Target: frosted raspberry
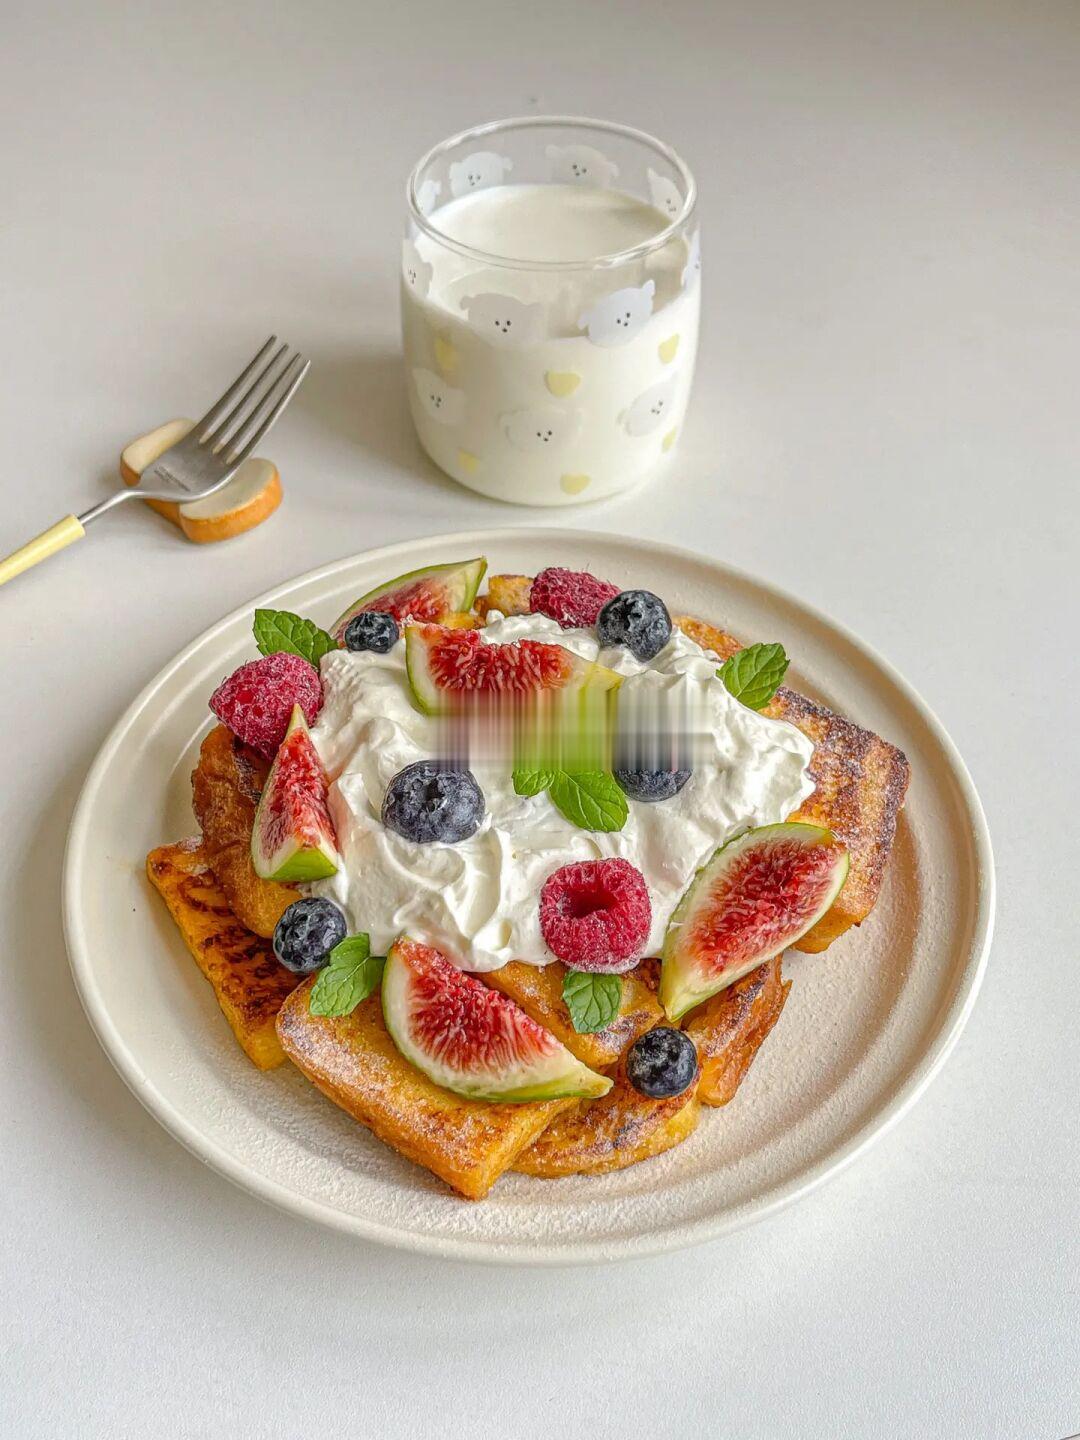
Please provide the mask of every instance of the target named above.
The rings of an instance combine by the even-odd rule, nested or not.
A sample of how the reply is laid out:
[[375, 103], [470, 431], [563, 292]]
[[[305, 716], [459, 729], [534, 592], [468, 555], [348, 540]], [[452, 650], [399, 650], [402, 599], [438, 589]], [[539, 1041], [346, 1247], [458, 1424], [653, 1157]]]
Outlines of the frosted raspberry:
[[543, 885], [540, 900], [540, 924], [545, 941], [556, 956], [574, 969], [592, 972], [620, 973], [631, 968], [644, 952], [651, 925], [651, 905], [646, 884], [639, 870], [624, 858], [578, 862], [558, 869]]
[[597, 578], [586, 572], [574, 572], [563, 568], [553, 567], [541, 571], [532, 582], [530, 597], [531, 613], [539, 613], [554, 619], [564, 628], [587, 627], [594, 625], [603, 605], [620, 593], [619, 587]]
[[216, 689], [210, 700], [210, 709], [236, 736], [268, 759], [272, 759], [285, 736], [294, 704], [300, 704], [309, 725], [315, 722], [323, 703], [321, 679], [315, 667], [301, 656], [279, 651], [242, 665]]

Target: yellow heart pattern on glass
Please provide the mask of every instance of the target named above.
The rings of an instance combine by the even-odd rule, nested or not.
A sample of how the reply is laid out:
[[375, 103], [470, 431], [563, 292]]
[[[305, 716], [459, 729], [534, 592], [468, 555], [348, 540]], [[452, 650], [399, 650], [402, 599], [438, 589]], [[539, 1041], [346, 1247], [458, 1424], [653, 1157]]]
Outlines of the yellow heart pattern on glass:
[[459, 363], [459, 354], [451, 342], [441, 335], [435, 335], [433, 343], [434, 355], [437, 367], [442, 374], [448, 378], [453, 376]]
[[674, 334], [657, 346], [660, 360], [665, 364], [671, 363], [674, 359], [678, 349], [680, 338], [679, 334]]
[[548, 371], [545, 375], [545, 383], [550, 393], [560, 398], [567, 397], [576, 391], [581, 382], [581, 376], [574, 372], [564, 372]]
[[467, 474], [471, 474], [475, 473], [479, 465], [479, 457], [472, 453], [462, 449], [458, 451], [458, 463], [461, 469]]
[[560, 480], [560, 486], [567, 495], [576, 495], [582, 493], [591, 482], [591, 477], [583, 474], [564, 474]]
[[670, 450], [675, 442], [677, 434], [677, 427], [667, 432], [664, 436], [662, 442], [662, 449], [665, 453]]

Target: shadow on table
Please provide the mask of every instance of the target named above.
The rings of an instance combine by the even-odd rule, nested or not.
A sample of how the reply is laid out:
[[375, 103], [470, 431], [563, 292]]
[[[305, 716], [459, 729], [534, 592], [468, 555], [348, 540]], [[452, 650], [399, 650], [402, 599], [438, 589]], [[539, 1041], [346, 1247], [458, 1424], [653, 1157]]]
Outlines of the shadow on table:
[[321, 428], [326, 428], [359, 447], [391, 463], [415, 469], [425, 458], [414, 433], [406, 398], [403, 360], [399, 351], [381, 348], [313, 355], [311, 370], [294, 403]]
[[378, 461], [418, 476], [449, 496], [460, 498], [461, 488], [431, 461], [418, 443], [408, 407], [404, 363], [398, 348], [375, 348], [313, 355], [311, 371], [294, 402], [316, 427], [337, 435]]

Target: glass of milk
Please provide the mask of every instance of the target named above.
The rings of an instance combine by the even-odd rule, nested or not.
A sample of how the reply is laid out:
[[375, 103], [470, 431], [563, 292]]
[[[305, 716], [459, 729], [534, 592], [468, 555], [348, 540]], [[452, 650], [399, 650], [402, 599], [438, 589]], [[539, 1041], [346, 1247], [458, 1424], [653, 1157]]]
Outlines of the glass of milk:
[[402, 326], [410, 408], [421, 444], [438, 466], [460, 483], [495, 498], [527, 505], [571, 505], [624, 492], [658, 471], [675, 451], [693, 378], [700, 312], [700, 249], [694, 177], [677, 154], [657, 139], [619, 124], [565, 117], [530, 117], [480, 125], [436, 145], [417, 165], [408, 182], [408, 219], [402, 253]]

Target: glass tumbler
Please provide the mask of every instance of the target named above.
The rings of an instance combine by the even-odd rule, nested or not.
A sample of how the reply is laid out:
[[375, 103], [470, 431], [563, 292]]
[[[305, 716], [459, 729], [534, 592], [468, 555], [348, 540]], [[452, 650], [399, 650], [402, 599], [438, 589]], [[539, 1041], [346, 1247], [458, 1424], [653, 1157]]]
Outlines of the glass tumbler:
[[409, 178], [401, 287], [403, 342], [410, 407], [419, 440], [431, 459], [453, 479], [488, 496], [526, 505], [571, 505], [626, 491], [655, 473], [674, 453], [688, 401], [696, 356], [700, 307], [700, 238], [695, 219], [696, 187], [688, 167], [672, 149], [643, 132], [608, 122], [564, 117], [528, 117], [480, 125], [440, 143], [422, 158]]

